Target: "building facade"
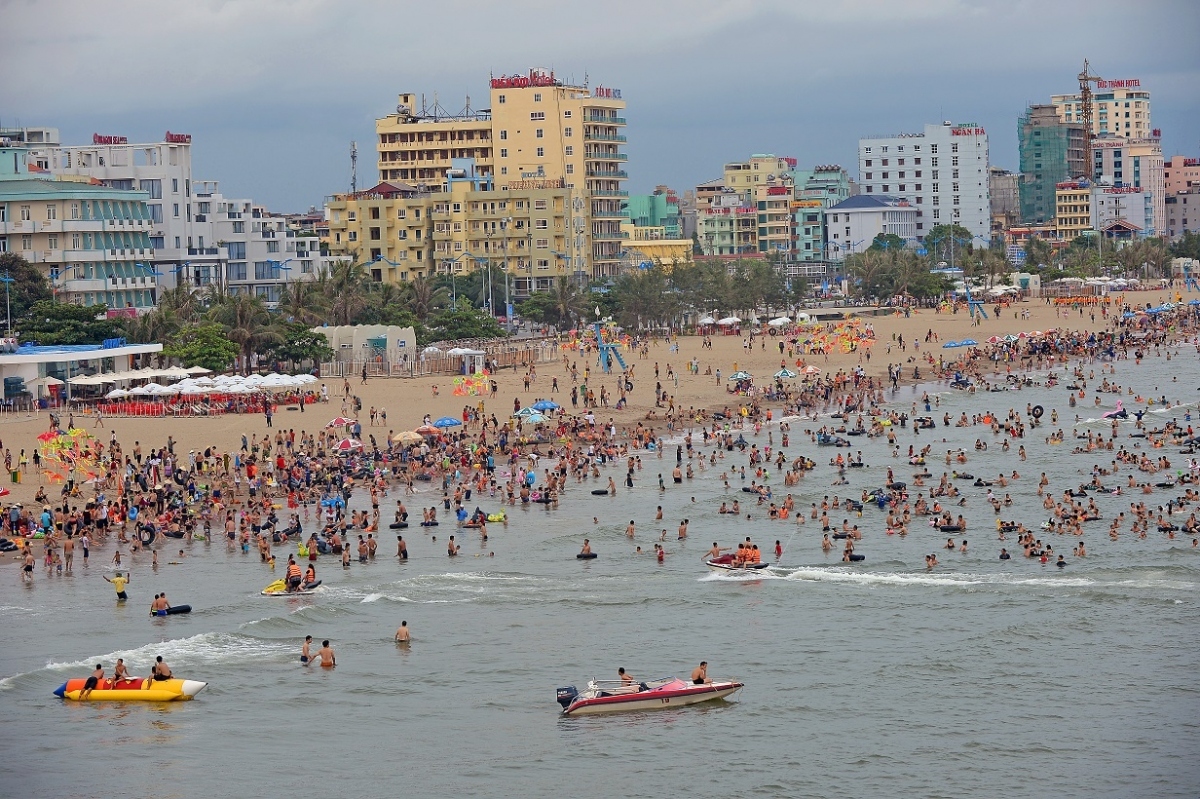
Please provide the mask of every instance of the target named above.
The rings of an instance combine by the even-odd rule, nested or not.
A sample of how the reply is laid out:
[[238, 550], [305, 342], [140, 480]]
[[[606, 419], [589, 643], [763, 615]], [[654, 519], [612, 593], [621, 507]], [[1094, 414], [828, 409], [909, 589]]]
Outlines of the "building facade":
[[83, 305], [105, 305], [118, 312], [141, 313], [156, 305], [158, 284], [154, 272], [154, 252], [150, 234], [153, 224], [148, 205], [148, 192], [117, 189], [80, 180], [53, 179], [41, 172], [30, 173], [26, 160], [31, 154], [22, 147], [0, 148], [0, 252], [14, 252], [40, 268], [60, 301]]
[[[1150, 92], [1142, 88], [1140, 79], [1122, 79], [1118, 80], [1100, 80], [1096, 84], [1092, 100], [1093, 105], [1092, 134], [1097, 137], [1109, 135], [1137, 139], [1150, 138], [1155, 135], [1151, 123], [1151, 107]], [[1053, 95], [1050, 101], [1057, 115], [1064, 123], [1082, 125], [1082, 101], [1079, 92]]]
[[1092, 190], [1091, 182], [1082, 178], [1075, 181], [1066, 181], [1059, 184], [1056, 189], [1056, 207], [1054, 222], [1057, 238], [1061, 241], [1071, 242], [1076, 238], [1092, 230], [1091, 206]]
[[401, 183], [383, 182], [365, 192], [327, 197], [326, 208], [330, 230], [330, 256], [368, 265], [373, 280], [381, 282], [407, 282], [440, 274], [461, 275], [489, 263], [511, 276], [510, 297], [524, 297], [535, 291], [548, 291], [559, 276], [584, 282], [591, 277], [583, 260], [574, 260], [568, 246], [576, 226], [574, 222], [587, 208], [563, 179], [532, 182], [525, 188], [497, 189], [492, 175], [484, 174], [467, 159], [453, 161], [444, 191], [432, 191]]
[[917, 226], [918, 222], [917, 209], [905, 199], [885, 196], [863, 194], [849, 198], [829, 209], [825, 214], [830, 246], [837, 254], [835, 260], [844, 260], [849, 254], [865, 252], [879, 235], [896, 235], [908, 242], [916, 243], [918, 237]]
[[1190, 191], [1180, 191], [1166, 198], [1167, 234], [1172, 238], [1177, 238], [1188, 232], [1194, 233], [1200, 231], [1200, 193], [1194, 193]]
[[757, 242], [758, 214], [757, 205], [745, 200], [738, 194], [732, 191], [710, 197], [707, 206], [697, 208], [696, 221], [696, 232], [701, 254], [708, 256], [736, 255], [757, 252]]
[[974, 235], [986, 238], [990, 230], [990, 205], [988, 179], [989, 151], [986, 130], [972, 123], [945, 122], [940, 125], [926, 125], [923, 133], [864, 138], [859, 140], [859, 172], [863, 195], [905, 199], [916, 213], [916, 236], [921, 239], [933, 226], [959, 224]]
[[456, 159], [473, 158], [478, 176], [494, 178], [496, 191], [520, 190], [557, 183], [572, 190], [572, 200], [581, 203], [569, 241], [563, 244], [580, 269], [596, 278], [616, 274], [622, 267], [622, 202], [627, 198], [624, 107], [620, 90], [599, 86], [591, 87], [558, 80], [552, 72], [531, 69], [528, 74], [494, 77], [490, 81], [490, 108], [474, 112], [468, 107], [455, 116], [427, 106], [416, 112], [416, 94], [400, 94], [397, 112], [376, 122], [379, 174], [383, 182], [403, 181], [419, 191], [444, 191], [447, 187], [446, 173]]
[[1151, 211], [1144, 221], [1138, 221], [1142, 214], [1138, 213], [1130, 219], [1141, 228], [1141, 236], [1161, 236], [1166, 232], [1165, 190], [1165, 169], [1160, 142], [1156, 139], [1132, 140], [1116, 137], [1093, 140], [1093, 173], [1097, 184], [1106, 185], [1114, 189], [1141, 189], [1139, 193]]
[[810, 170], [793, 170], [794, 199], [791, 204], [793, 215], [793, 260], [805, 262], [818, 262], [828, 260], [829, 255], [825, 231], [824, 211], [856, 194], [857, 188], [846, 171], [840, 165], [819, 165]]
[[1020, 169], [1019, 200], [1021, 221], [1028, 223], [1050, 222], [1054, 218], [1056, 185], [1085, 175], [1086, 163], [1084, 128], [1080, 124], [1063, 120], [1054, 105], [1033, 105], [1028, 107], [1018, 124]]
[[1164, 162], [1164, 186], [1167, 197], [1180, 192], [1200, 189], [1200, 158], [1190, 158], [1180, 155], [1176, 155]]

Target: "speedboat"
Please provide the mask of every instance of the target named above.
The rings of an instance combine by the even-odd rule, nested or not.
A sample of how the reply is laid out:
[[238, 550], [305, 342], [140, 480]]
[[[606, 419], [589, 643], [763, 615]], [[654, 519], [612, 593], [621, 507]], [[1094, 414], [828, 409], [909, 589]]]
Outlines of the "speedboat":
[[87, 679], [70, 679], [52, 693], [65, 700], [78, 701], [184, 701], [192, 699], [207, 686], [207, 682], [179, 679], [155, 680], [148, 677], [116, 681], [109, 679], [102, 680], [90, 693], [85, 700], [80, 698]]
[[719, 571], [756, 571], [770, 568], [771, 563], [764, 561], [740, 564], [735, 563], [734, 555], [723, 555], [718, 558], [712, 559], [706, 559], [705, 564], [711, 569]]
[[631, 711], [666, 709], [728, 698], [743, 687], [744, 683], [728, 680], [722, 680], [700, 685], [676, 678], [664, 678], [652, 681], [630, 684], [617, 680], [593, 680], [588, 682], [586, 689], [580, 692], [573, 686], [557, 689], [557, 700], [563, 709], [562, 715], [569, 716]]

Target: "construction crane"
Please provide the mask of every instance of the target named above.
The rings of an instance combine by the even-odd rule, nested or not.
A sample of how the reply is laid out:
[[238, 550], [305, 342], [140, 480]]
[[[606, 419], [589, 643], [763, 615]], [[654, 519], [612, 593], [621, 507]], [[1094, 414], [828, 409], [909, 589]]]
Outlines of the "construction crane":
[[1082, 119], [1084, 130], [1084, 176], [1090, 180], [1093, 176], [1094, 169], [1093, 165], [1092, 144], [1094, 138], [1093, 125], [1093, 94], [1090, 83], [1099, 83], [1102, 79], [1098, 76], [1090, 73], [1089, 62], [1085, 59], [1083, 71], [1078, 75], [1080, 90], [1080, 115]]

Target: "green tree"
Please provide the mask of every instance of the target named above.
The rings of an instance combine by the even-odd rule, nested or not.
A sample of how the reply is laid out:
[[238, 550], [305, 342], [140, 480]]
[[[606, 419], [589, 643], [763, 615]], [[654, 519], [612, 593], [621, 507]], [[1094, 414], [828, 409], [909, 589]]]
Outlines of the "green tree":
[[304, 324], [292, 322], [280, 325], [280, 340], [268, 345], [263, 353], [270, 359], [300, 365], [308, 363], [314, 366], [319, 363], [332, 360], [334, 352], [329, 345], [327, 337], [322, 333], [311, 329]]
[[1025, 268], [1035, 270], [1044, 266], [1049, 266], [1053, 257], [1053, 250], [1050, 244], [1041, 238], [1031, 235], [1024, 247], [1026, 257]]
[[[0, 255], [0, 277], [6, 277], [13, 282], [7, 283], [8, 295], [6, 302], [11, 306], [11, 317], [14, 321], [27, 314], [36, 303], [53, 299], [53, 294], [49, 283], [40, 270], [16, 253], [7, 252]], [[2, 311], [7, 321], [9, 309], [7, 304]]]
[[1190, 231], [1185, 231], [1179, 239], [1170, 245], [1169, 252], [1172, 257], [1190, 258], [1200, 260], [1200, 232]]
[[869, 248], [870, 250], [892, 252], [898, 252], [904, 249], [906, 245], [905, 240], [896, 234], [892, 233], [886, 234], [880, 233], [874, 239]]
[[229, 340], [236, 344], [241, 354], [242, 366], [248, 369], [252, 355], [282, 340], [281, 334], [273, 327], [274, 319], [259, 297], [243, 293], [239, 293], [210, 309], [208, 318], [222, 325]]
[[334, 325], [352, 325], [359, 313], [366, 307], [369, 297], [367, 289], [370, 282], [366, 265], [353, 263], [349, 261], [340, 261], [333, 264], [327, 277], [318, 279], [323, 283], [330, 302], [329, 310], [330, 320]]
[[44, 345], [98, 344], [107, 339], [121, 337], [124, 331], [124, 320], [106, 318], [107, 306], [102, 305], [86, 306], [56, 303], [50, 300], [43, 300], [33, 304], [19, 324], [14, 320], [21, 341], [35, 341]]
[[[430, 318], [427, 330], [428, 340], [446, 340], [480, 338], [494, 338], [503, 337], [507, 335], [494, 318], [477, 309], [469, 308], [461, 308], [457, 310], [446, 310]], [[419, 343], [426, 343], [421, 341], [419, 336]]]
[[239, 346], [229, 339], [223, 326], [214, 322], [189, 327], [181, 331], [170, 344], [164, 346], [163, 354], [167, 357], [179, 360], [184, 367], [198, 366], [218, 372], [227, 370], [239, 353]]
[[285, 319], [307, 325], [316, 325], [326, 320], [330, 302], [324, 281], [317, 279], [288, 282], [280, 296], [277, 308], [278, 313]]
[[961, 225], [936, 225], [928, 231], [924, 238], [924, 244], [931, 260], [934, 264], [944, 261], [948, 264], [952, 262], [957, 267], [962, 253], [967, 253], [973, 250], [972, 243], [973, 237], [971, 232]]

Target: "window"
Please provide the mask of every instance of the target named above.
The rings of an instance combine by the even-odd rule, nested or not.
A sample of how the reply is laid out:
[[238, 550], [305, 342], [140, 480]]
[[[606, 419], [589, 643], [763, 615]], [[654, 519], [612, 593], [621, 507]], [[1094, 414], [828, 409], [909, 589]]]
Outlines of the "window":
[[280, 275], [280, 270], [274, 262], [268, 261], [254, 262], [255, 280], [279, 279]]
[[547, 200], [541, 199], [534, 201], [534, 210], [546, 210], [548, 205]]
[[865, 174], [865, 179], [870, 181], [873, 177], [873, 173], [869, 172]]
[[873, 151], [871, 147], [865, 147], [864, 149], [864, 153], [869, 154]]
[[355, 222], [357, 219], [357, 213], [351, 210], [348, 214], [348, 222]]
[[542, 98], [542, 97], [541, 93], [534, 93], [533, 98], [534, 102], [541, 102]]
[[539, 128], [535, 130], [535, 137], [540, 139], [544, 137], [544, 130], [541, 128]]
[[889, 165], [889, 159], [882, 159], [881, 161], [881, 165], [885, 167]]
[[535, 239], [535, 247], [538, 249], [548, 249], [549, 245], [548, 239]]
[[[936, 180], [939, 179], [939, 174], [940, 170], [933, 170], [932, 173], [932, 179]], [[937, 190], [935, 185], [935, 191]]]
[[227, 280], [247, 280], [247, 264], [244, 262], [237, 263], [231, 262], [227, 264]]
[[873, 193], [873, 188], [871, 185], [867, 185], [866, 190], [867, 193]]
[[889, 177], [889, 173], [887, 172], [883, 172], [882, 174], [882, 178], [884, 179], [888, 179]]
[[505, 130], [501, 130], [500, 132], [499, 139], [503, 141], [508, 139], [507, 138], [507, 131]]
[[506, 166], [502, 166], [500, 169], [500, 173], [502, 176], [508, 174]]
[[174, 249], [181, 249], [181, 238], [177, 235], [174, 239]]
[[503, 158], [507, 158], [508, 156], [508, 149], [506, 148], [500, 148], [499, 153], [500, 157]]
[[47, 238], [47, 248], [50, 250], [58, 250], [58, 234], [50, 234]]
[[531, 121], [543, 121], [545, 118], [545, 112], [531, 112], [530, 117]]
[[405, 219], [406, 215], [406, 210], [403, 208], [399, 208], [397, 211], [397, 219]]
[[952, 144], [952, 148], [951, 152], [953, 153], [957, 153], [958, 151], [958, 145], [959, 144], [956, 143]]
[[180, 207], [179, 203], [173, 203], [173, 216], [178, 219], [180, 215]]
[[20, 208], [20, 221], [31, 221], [31, 205], [21, 205]]
[[885, 153], [888, 152], [888, 146], [884, 145], [886, 146], [882, 146], [881, 151]]
[[572, 118], [572, 111], [570, 110], [565, 110], [563, 115], [565, 119], [569, 119]]
[[72, 249], [77, 250], [81, 249], [81, 235], [78, 233], [73, 233], [71, 241], [72, 241]]
[[544, 230], [548, 229], [548, 220], [544, 219], [536, 219], [535, 222], [535, 228], [539, 230]]
[[369, 209], [369, 213], [370, 219], [376, 220], [380, 219], [380, 211], [379, 207], [375, 206]]
[[568, 126], [564, 128], [564, 137], [568, 138], [572, 137], [573, 133], [572, 127]]
[[567, 156], [573, 156], [573, 146], [567, 145], [565, 148], [564, 154]]
[[505, 104], [506, 100], [506, 96], [502, 94], [500, 96], [499, 94], [497, 100], [498, 104]]
[[455, 214], [462, 212], [462, 207], [460, 202], [456, 202], [452, 204], [452, 210]]
[[542, 147], [537, 147], [536, 150], [536, 157], [540, 158], [544, 157], [544, 148]]
[[[938, 145], [936, 144], [931, 144], [930, 151], [932, 153], [936, 154], [938, 151]], [[936, 166], [936, 161], [935, 164]]]
[[900, 184], [898, 187], [898, 191], [902, 193], [906, 191], [906, 189], [905, 184]]
[[276, 240], [269, 240], [267, 243], [267, 253], [279, 253], [279, 242]]
[[177, 178], [172, 178], [172, 193], [178, 194], [179, 190], [179, 182]]
[[313, 273], [313, 268], [314, 262], [310, 260], [301, 260], [301, 272], [305, 274], [309, 274]]
[[[940, 210], [936, 209], [934, 209], [933, 213], [933, 217], [935, 220], [940, 218]], [[931, 145], [935, 147], [937, 146], [935, 145]]]
[[569, 163], [567, 165], [566, 163], [565, 173], [568, 174], [573, 174], [573, 169], [574, 165]]
[[[922, 184], [916, 184], [915, 187], [915, 191], [919, 192], [922, 191]], [[920, 202], [920, 198], [918, 196], [918, 202]]]
[[32, 235], [28, 234], [24, 234], [22, 237], [22, 250], [27, 251], [32, 250], [33, 244], [33, 239]]
[[959, 164], [959, 160], [957, 156], [952, 156], [952, 161], [951, 166], [956, 168]]
[[348, 231], [348, 241], [352, 242], [357, 241], [357, 231]]
[[889, 192], [889, 187], [886, 183], [881, 187], [881, 191], [885, 194]]
[[232, 232], [236, 234], [244, 234], [245, 230], [243, 221], [236, 221], [232, 223]]
[[932, 199], [932, 204], [935, 205], [939, 205], [940, 203], [940, 199], [939, 197], [935, 195]]

